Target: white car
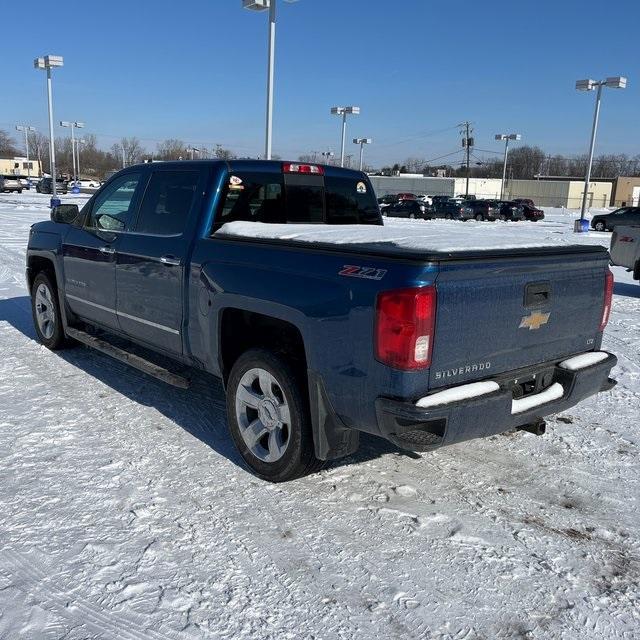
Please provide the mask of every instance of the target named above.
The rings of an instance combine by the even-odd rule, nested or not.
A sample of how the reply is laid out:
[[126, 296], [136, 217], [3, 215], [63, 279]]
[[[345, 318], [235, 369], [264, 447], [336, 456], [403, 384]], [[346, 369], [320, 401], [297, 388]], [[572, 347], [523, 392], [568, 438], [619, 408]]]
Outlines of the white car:
[[432, 196], [425, 194], [421, 194], [417, 196], [417, 199], [427, 205], [432, 206], [433, 202], [432, 200]]
[[640, 281], [640, 226], [617, 226], [614, 230], [612, 235], [610, 248], [611, 260], [612, 264], [625, 267], [629, 270], [633, 272], [633, 278]]
[[80, 179], [74, 182], [73, 181], [69, 182], [69, 187], [77, 186], [81, 188], [85, 188], [96, 189], [100, 187], [101, 185], [100, 181], [96, 179]]

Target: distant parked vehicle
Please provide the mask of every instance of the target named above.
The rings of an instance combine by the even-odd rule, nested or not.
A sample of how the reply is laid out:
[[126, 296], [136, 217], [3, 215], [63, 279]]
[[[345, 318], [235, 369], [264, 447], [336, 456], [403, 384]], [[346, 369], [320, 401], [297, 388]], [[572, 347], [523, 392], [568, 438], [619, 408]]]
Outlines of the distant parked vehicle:
[[497, 200], [492, 200], [490, 201], [497, 210], [497, 219], [504, 221], [520, 221], [525, 219], [524, 210], [523, 206], [511, 201]]
[[461, 220], [463, 205], [459, 200], [451, 198], [447, 198], [443, 200], [434, 198], [434, 203], [432, 209], [432, 216], [436, 218], [453, 219]]
[[613, 231], [610, 248], [611, 261], [614, 265], [626, 267], [628, 271], [632, 271], [634, 280], [640, 280], [640, 226], [624, 226], [620, 225]]
[[[40, 180], [36, 186], [36, 190], [38, 193], [51, 194], [52, 192], [52, 177], [45, 177]], [[56, 179], [56, 189], [57, 193], [66, 194], [68, 190], [68, 181], [61, 179]]]
[[24, 187], [17, 176], [9, 175], [5, 175], [0, 177], [0, 192], [14, 192], [21, 193]]
[[615, 227], [620, 225], [635, 226], [640, 225], [640, 207], [622, 207], [608, 214], [600, 214], [593, 216], [590, 227], [597, 231], [613, 231]]
[[387, 207], [383, 211], [383, 215], [390, 217], [398, 217], [416, 219], [432, 219], [431, 209], [425, 204], [417, 200], [407, 200], [399, 200], [398, 202]]
[[526, 220], [535, 222], [544, 219], [544, 212], [540, 209], [534, 206], [527, 204], [523, 203], [519, 203], [523, 209], [524, 216]]
[[462, 207], [460, 218], [464, 220], [474, 219], [478, 221], [495, 221], [499, 214], [499, 209], [493, 202], [486, 200], [467, 200]]
[[79, 179], [75, 181], [68, 182], [70, 187], [77, 186], [81, 188], [93, 188], [97, 189], [101, 186], [101, 182], [96, 179]]
[[378, 198], [377, 200], [380, 207], [382, 209], [387, 207], [398, 202], [398, 197], [394, 194], [386, 194], [386, 195]]
[[432, 206], [433, 202], [432, 201], [432, 197], [426, 194], [420, 194], [417, 196], [417, 200], [424, 203], [429, 206]]
[[524, 198], [515, 198], [511, 201], [522, 205], [527, 205], [533, 208], [537, 208], [533, 201], [532, 199]]
[[416, 194], [410, 193], [406, 193], [402, 192], [404, 193], [400, 193], [396, 196], [398, 200], [416, 200], [417, 198]]

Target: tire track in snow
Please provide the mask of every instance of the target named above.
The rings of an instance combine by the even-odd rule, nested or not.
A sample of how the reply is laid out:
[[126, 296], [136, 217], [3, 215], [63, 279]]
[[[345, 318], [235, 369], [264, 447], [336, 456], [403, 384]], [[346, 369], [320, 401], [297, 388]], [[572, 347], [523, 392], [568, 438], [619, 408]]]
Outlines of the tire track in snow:
[[28, 557], [9, 548], [5, 548], [0, 551], [0, 572], [13, 577], [12, 585], [35, 598], [40, 607], [66, 619], [76, 625], [82, 625], [106, 638], [117, 640], [180, 640], [177, 633], [167, 634], [156, 631], [140, 623], [146, 617], [142, 614], [130, 615], [107, 611], [90, 602], [76, 597], [66, 590], [57, 586], [54, 581], [56, 576], [55, 571], [46, 568], [32, 556]]

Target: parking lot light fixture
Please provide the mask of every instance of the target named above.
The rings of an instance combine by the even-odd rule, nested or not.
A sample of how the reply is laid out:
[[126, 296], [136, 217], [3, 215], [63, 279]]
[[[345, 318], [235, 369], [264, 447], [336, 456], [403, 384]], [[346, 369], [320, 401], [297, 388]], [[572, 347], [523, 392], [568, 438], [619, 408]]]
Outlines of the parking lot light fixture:
[[346, 119], [347, 115], [359, 115], [360, 111], [360, 107], [354, 106], [348, 106], [344, 107], [331, 107], [331, 114], [342, 116], [341, 150], [340, 166], [344, 168], [345, 150], [346, 128]]
[[76, 154], [77, 170], [77, 171], [79, 178], [81, 174], [80, 167], [80, 145], [84, 145], [88, 142], [83, 138], [81, 138], [76, 140], [77, 150]]
[[508, 154], [509, 141], [512, 140], [516, 141], [521, 139], [521, 134], [511, 133], [509, 134], [495, 134], [495, 139], [501, 141], [505, 141], [505, 147], [503, 165], [503, 171], [501, 185], [500, 200], [504, 200], [504, 192], [506, 177], [506, 173]]
[[60, 121], [60, 126], [67, 128], [70, 128], [71, 132], [72, 154], [73, 176], [74, 182], [78, 181], [77, 180], [77, 173], [78, 175], [76, 156], [76, 146], [74, 132], [75, 128], [84, 128], [84, 122], [78, 122]]
[[354, 144], [360, 144], [359, 169], [361, 171], [363, 171], [363, 161], [364, 145], [373, 143], [371, 138], [354, 138], [353, 141]]
[[47, 74], [48, 115], [49, 119], [49, 131], [50, 139], [49, 143], [51, 178], [52, 176], [52, 189], [51, 206], [55, 206], [60, 203], [57, 197], [56, 180], [55, 152], [54, 139], [52, 92], [51, 69], [63, 66], [63, 56], [47, 55], [34, 59], [34, 68], [39, 69], [46, 70]]
[[[274, 76], [275, 54], [276, 0], [242, 0], [242, 6], [246, 9], [257, 11], [269, 11], [268, 61], [267, 76], [266, 124], [265, 143], [265, 159], [270, 161], [272, 154], [272, 135], [273, 113], [273, 96]], [[285, 0], [290, 3], [298, 0]]]
[[28, 136], [29, 132], [34, 132], [36, 131], [35, 127], [28, 125], [16, 125], [16, 130], [19, 131], [24, 132], [25, 141], [25, 145], [27, 165], [27, 181], [30, 188], [31, 184], [31, 173], [30, 168], [29, 149], [29, 145]]
[[597, 81], [590, 79], [585, 79], [576, 81], [575, 88], [580, 91], [591, 91], [597, 88], [593, 121], [590, 142], [588, 162], [585, 176], [585, 180], [581, 208], [581, 213], [579, 221], [576, 221], [575, 231], [580, 232], [585, 230], [584, 225], [587, 203], [588, 191], [590, 182], [599, 116], [602, 88], [603, 86], [616, 89], [625, 89], [627, 84], [627, 77], [616, 76]]
[[193, 160], [194, 160], [194, 153], [200, 153], [200, 148], [190, 147], [186, 150], [190, 153], [190, 159]]

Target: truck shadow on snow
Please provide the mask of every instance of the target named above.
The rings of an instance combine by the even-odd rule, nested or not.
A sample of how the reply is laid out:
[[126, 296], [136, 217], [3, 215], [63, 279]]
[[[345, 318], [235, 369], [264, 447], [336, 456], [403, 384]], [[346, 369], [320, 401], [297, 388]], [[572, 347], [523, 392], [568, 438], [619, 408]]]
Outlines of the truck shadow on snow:
[[636, 298], [640, 298], [640, 284], [634, 284], [623, 282], [614, 282], [614, 294], [629, 297]]
[[[103, 354], [83, 346], [77, 345], [51, 354], [52, 358], [59, 358], [98, 380], [120, 394], [142, 406], [152, 407], [174, 423], [241, 468], [246, 468], [229, 435], [226, 419], [225, 395], [221, 382], [211, 375], [195, 370], [187, 371], [192, 385], [186, 390], [173, 387], [157, 380]], [[31, 316], [30, 298], [26, 295], [0, 300], [0, 323], [7, 322], [33, 342], [38, 342]], [[349, 457], [329, 463], [332, 467], [356, 464], [390, 454], [420, 458], [417, 454], [403, 451], [381, 438], [361, 432], [359, 450]], [[150, 429], [159, 425], [149, 424]], [[70, 395], [69, 402], [74, 401]]]

